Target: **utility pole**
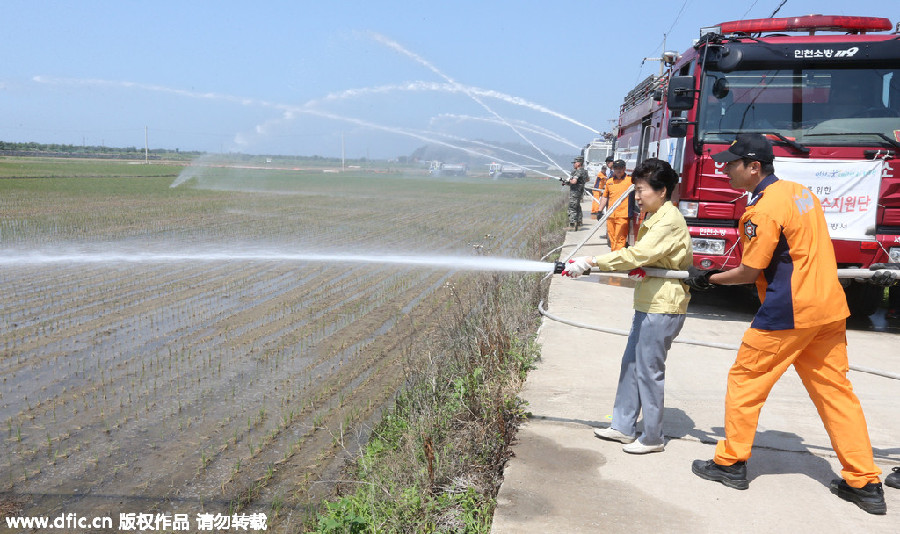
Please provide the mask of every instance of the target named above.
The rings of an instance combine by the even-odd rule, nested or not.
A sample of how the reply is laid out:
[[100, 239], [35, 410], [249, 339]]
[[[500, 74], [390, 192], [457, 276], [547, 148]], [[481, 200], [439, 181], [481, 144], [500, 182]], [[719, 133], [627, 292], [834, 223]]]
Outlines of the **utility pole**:
[[345, 168], [345, 144], [344, 133], [342, 130], [341, 134], [342, 146], [341, 155], [342, 165], [341, 169], [342, 173], [344, 172]]
[[148, 149], [148, 128], [149, 127], [145, 126], [145, 164], [149, 164]]
[[[663, 42], [661, 52], [662, 50], [661, 56], [665, 57], [666, 47], [666, 42], [667, 36], [668, 35], [664, 34]], [[660, 60], [660, 75], [661, 77], [664, 73], [664, 64], [665, 66], [664, 60]]]
[[660, 61], [660, 66], [659, 74], [661, 77], [664, 73], [665, 60], [666, 52], [665, 48], [667, 36], [668, 35], [664, 34], [661, 57], [646, 57], [642, 59], [645, 61], [649, 60], [652, 61]]

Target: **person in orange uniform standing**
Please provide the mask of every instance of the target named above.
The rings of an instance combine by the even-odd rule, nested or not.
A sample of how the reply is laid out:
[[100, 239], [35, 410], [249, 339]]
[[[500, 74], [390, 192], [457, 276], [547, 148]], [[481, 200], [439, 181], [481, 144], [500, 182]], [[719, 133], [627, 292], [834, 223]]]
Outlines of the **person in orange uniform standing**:
[[728, 149], [712, 157], [723, 166], [733, 188], [752, 193], [739, 224], [743, 253], [741, 266], [727, 271], [700, 271], [690, 266], [686, 284], [701, 291], [714, 285], [757, 284], [761, 305], [743, 339], [735, 361], [728, 374], [725, 408], [725, 439], [718, 442], [713, 460], [694, 460], [691, 470], [698, 476], [737, 489], [748, 489], [747, 467], [761, 409], [776, 381], [793, 364], [820, 416], [842, 467], [841, 478], [831, 482], [831, 492], [872, 514], [886, 514], [879, 468], [875, 465], [865, 417], [848, 377], [846, 322], [849, 312], [838, 277], [835, 255], [821, 203], [808, 189], [797, 183], [779, 179], [774, 174], [772, 144], [761, 134], [740, 134]]
[[[615, 210], [608, 214], [607, 223], [607, 236], [611, 251], [619, 250], [627, 246], [628, 226], [628, 201], [626, 197]], [[626, 165], [624, 161], [620, 159], [614, 161], [612, 166], [613, 174], [606, 182], [606, 187], [599, 205], [599, 211], [603, 211], [607, 205], [613, 205], [632, 185], [632, 179], [630, 175], [626, 175], [625, 169]]]
[[606, 158], [605, 165], [599, 170], [593, 188], [592, 195], [593, 197], [591, 214], [597, 221], [602, 217], [602, 211], [599, 206], [605, 187], [606, 181], [612, 173], [612, 169], [613, 157], [610, 156]]

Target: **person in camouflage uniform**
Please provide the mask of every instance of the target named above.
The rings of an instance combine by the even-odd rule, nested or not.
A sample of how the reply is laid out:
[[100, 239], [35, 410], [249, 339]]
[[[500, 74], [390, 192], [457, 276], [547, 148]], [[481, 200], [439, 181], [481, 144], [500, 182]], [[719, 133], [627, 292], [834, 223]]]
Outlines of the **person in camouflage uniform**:
[[584, 163], [584, 159], [581, 155], [572, 160], [574, 168], [568, 180], [562, 183], [570, 188], [569, 196], [568, 213], [569, 230], [578, 230], [582, 224], [583, 217], [581, 203], [585, 185], [589, 178], [587, 172], [583, 167]]

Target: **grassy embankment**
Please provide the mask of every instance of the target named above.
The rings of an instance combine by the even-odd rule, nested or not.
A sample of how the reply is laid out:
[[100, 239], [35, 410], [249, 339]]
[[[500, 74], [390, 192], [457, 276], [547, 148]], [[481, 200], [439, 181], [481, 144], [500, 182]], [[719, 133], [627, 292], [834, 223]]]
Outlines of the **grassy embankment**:
[[[503, 470], [516, 429], [526, 407], [517, 394], [540, 352], [534, 340], [540, 319], [536, 308], [547, 288], [538, 275], [512, 274], [482, 278], [477, 286], [458, 298], [455, 306], [446, 310], [445, 326], [427, 349], [429, 358], [407, 372], [406, 388], [399, 394], [394, 405], [375, 428], [338, 489], [339, 497], [326, 504], [312, 529], [322, 533], [395, 532], [489, 532]], [[535, 257], [559, 240], [565, 213], [560, 209], [545, 223], [550, 232], [534, 238]]]

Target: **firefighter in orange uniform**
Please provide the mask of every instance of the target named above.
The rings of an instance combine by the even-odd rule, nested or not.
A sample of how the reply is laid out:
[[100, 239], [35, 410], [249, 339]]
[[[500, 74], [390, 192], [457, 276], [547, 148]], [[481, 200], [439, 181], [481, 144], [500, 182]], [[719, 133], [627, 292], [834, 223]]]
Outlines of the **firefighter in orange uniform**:
[[718, 442], [713, 460], [695, 460], [691, 470], [703, 479], [717, 481], [736, 489], [748, 489], [747, 468], [762, 406], [777, 380], [793, 364], [820, 416], [842, 467], [841, 478], [831, 482], [831, 492], [872, 514], [886, 514], [879, 468], [875, 465], [864, 413], [847, 377], [848, 364], [845, 319], [850, 315], [838, 277], [835, 255], [820, 202], [805, 186], [777, 178], [774, 173], [772, 146], [762, 134], [740, 134], [730, 148], [713, 156], [714, 161], [725, 164], [724, 170], [733, 188], [752, 193], [739, 225], [743, 250], [742, 265], [728, 271], [701, 271], [691, 267], [686, 284], [695, 289], [707, 289], [713, 285], [729, 285], [756, 282], [761, 305], [744, 337], [728, 376], [725, 406], [725, 439]]
[[[626, 247], [628, 234], [628, 201], [626, 197], [614, 211], [608, 214], [607, 223], [607, 236], [611, 251], [615, 251]], [[606, 187], [599, 204], [599, 211], [603, 211], [606, 206], [614, 204], [632, 185], [631, 175], [626, 175], [625, 169], [626, 165], [624, 161], [620, 159], [613, 162], [612, 167], [613, 174], [606, 182]]]
[[605, 159], [605, 165], [599, 170], [593, 188], [592, 195], [594, 199], [592, 203], [591, 215], [598, 221], [602, 216], [602, 211], [599, 206], [605, 187], [606, 181], [612, 173], [612, 169], [613, 157], [610, 156]]

